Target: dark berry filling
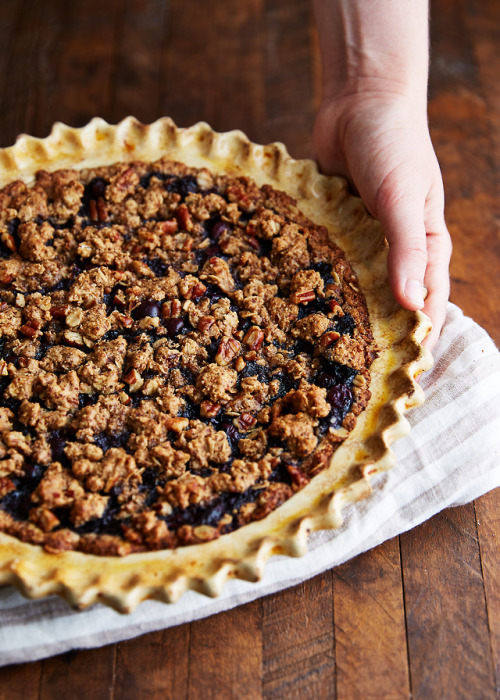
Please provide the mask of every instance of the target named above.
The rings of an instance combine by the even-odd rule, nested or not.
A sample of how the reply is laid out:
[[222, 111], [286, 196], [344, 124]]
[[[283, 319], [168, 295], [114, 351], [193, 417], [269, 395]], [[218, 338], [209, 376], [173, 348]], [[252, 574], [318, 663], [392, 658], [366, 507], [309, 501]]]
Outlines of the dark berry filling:
[[[217, 193], [229, 205], [232, 200], [220, 184], [203, 190], [194, 174], [181, 175], [152, 168], [135, 180], [135, 190], [145, 197], [151, 188], [159, 189], [175, 202], [175, 208], [166, 220], [140, 212], [140, 234], [147, 240], [134, 259], [132, 282], [123, 276], [103, 288], [101, 297], [78, 305], [68, 300], [81, 280], [107, 266], [98, 260], [112, 225], [124, 227], [111, 216], [108, 199], [113, 179], [98, 175], [86, 182], [76, 215], [60, 221], [38, 217], [35, 222], [41, 227], [47, 220], [55, 231], [92, 228], [103, 236], [91, 254], [77, 244], [58, 281], [38, 291], [53, 298], [52, 315], [42, 328], [25, 323], [16, 339], [24, 341], [37, 337], [36, 362], [44, 363], [55, 354], [55, 366], [46, 365], [56, 381], [66, 381], [72, 370], [57, 361], [57, 349], [77, 349], [79, 365], [75, 365], [85, 387], [72, 397], [65, 424], [43, 433], [52, 457], [73, 478], [78, 460], [69, 457], [68, 446], [86, 444], [95, 451], [80, 459], [101, 459], [93, 455], [98, 447], [105, 459], [112, 449], [137, 460], [146, 449], [156, 456], [145, 466], [141, 466], [135, 495], [144, 511], [153, 510], [173, 534], [183, 526], [218, 528], [218, 534], [229, 532], [243, 524], [241, 512], [262, 507], [261, 493], [270, 486], [282, 485], [288, 498], [303, 465], [293, 452], [293, 440], [284, 433], [282, 437], [271, 430], [274, 417], [292, 418], [300, 409], [287, 402], [290, 396], [303, 390], [303, 384], [320, 390], [329, 407], [314, 422], [314, 436], [324, 439], [330, 429], [340, 428], [355, 402], [353, 383], [357, 370], [328, 358], [316, 339], [294, 335], [268, 340], [246, 305], [246, 286], [254, 281], [239, 264], [241, 253], [230, 250], [236, 229], [256, 258], [276, 265], [274, 240], [253, 236], [253, 207], [244, 200], [240, 204], [239, 222], [216, 211], [194, 224], [189, 208], [194, 195]], [[176, 469], [159, 463], [165, 454], [154, 449], [166, 444], [190, 456], [184, 473], [196, 480], [231, 475], [240, 461], [259, 461], [270, 455], [274, 458], [268, 474], [242, 493], [231, 487], [184, 508], [175, 505], [167, 515], [161, 509], [164, 490], [177, 479]], [[171, 380], [180, 405], [174, 409], [172, 419], [188, 419], [190, 429], [201, 421], [227, 441], [228, 453], [207, 464], [193, 459], [196, 452], [175, 425], [157, 436], [153, 433], [158, 416], [148, 419], [148, 407], [165, 398], [162, 393]], [[59, 522], [54, 531], [68, 529], [80, 535], [107, 534], [126, 540], [127, 530], [134, 527], [134, 516], [122, 513], [127, 484], [126, 480], [103, 491], [91, 484], [90, 494], [103, 493], [107, 503], [101, 514], [75, 526], [71, 506], [51, 508]], [[26, 452], [23, 473], [10, 477], [15, 487], [0, 499], [0, 507], [18, 521], [28, 520], [38, 501], [37, 491], [49, 467]], [[11, 367], [9, 376], [0, 376], [0, 407], [11, 410], [11, 431], [27, 436], [33, 445], [42, 438], [35, 419], [29, 425], [22, 415], [27, 403], [39, 406], [41, 414], [58, 411], [57, 402], [47, 398], [46, 384], [34, 380], [32, 394], [26, 399], [12, 398], [8, 390], [13, 374]], [[95, 347], [119, 340], [127, 346], [122, 362], [120, 387], [99, 391], [99, 379], [83, 370], [94, 362]], [[211, 388], [200, 381], [205, 365], [237, 373], [230, 393], [241, 392], [250, 381], [251, 389], [269, 394], [236, 410], [226, 398], [219, 405]], [[298, 305], [298, 321], [303, 322], [315, 315], [328, 320], [328, 333], [354, 338], [358, 325], [348, 310], [335, 318], [327, 295], [313, 293], [313, 297]], [[151, 288], [148, 294], [133, 296], [133, 285], [142, 282], [141, 274], [158, 286], [172, 274], [187, 283], [190, 275], [198, 276], [198, 282], [180, 296]], [[92, 335], [91, 310], [104, 306], [107, 330], [89, 343], [71, 319], [70, 312], [81, 311], [81, 324], [88, 323]], [[8, 223], [6, 236], [0, 237], [0, 258], [6, 259], [19, 250], [19, 216]], [[0, 358], [20, 371], [29, 364], [9, 338], [0, 338]], [[212, 337], [209, 330], [216, 323], [217, 304], [226, 302], [225, 315], [238, 314], [237, 327], [229, 326]], [[131, 417], [114, 430], [107, 425], [112, 415], [105, 405], [118, 397]], [[221, 261], [228, 266], [234, 285], [227, 293], [223, 283], [202, 271]], [[320, 274], [324, 287], [335, 284], [332, 261], [316, 262], [311, 269]], [[90, 431], [82, 416], [100, 405], [107, 420]], [[279, 276], [266, 281], [277, 286], [276, 298], [286, 302], [290, 287]], [[192, 341], [198, 341], [203, 328], [208, 333], [201, 343], [202, 361], [183, 349]], [[307, 368], [303, 378], [287, 369], [287, 362], [301, 357]], [[246, 456], [257, 432], [265, 437], [265, 451]], [[134, 365], [134, 353], [145, 347], [150, 354], [149, 363]], [[98, 373], [106, 377], [114, 371], [112, 351]], [[125, 248], [134, 252], [135, 234], [127, 231], [122, 235]], [[187, 242], [184, 227], [193, 229], [194, 248]], [[272, 363], [273, 354], [261, 352], [272, 347], [282, 363]], [[159, 347], [168, 347], [163, 360], [155, 359]], [[163, 248], [148, 243], [159, 234]], [[205, 304], [198, 317], [191, 312], [197, 304]], [[107, 262], [108, 269], [123, 272], [116, 264]], [[25, 295], [25, 304], [29, 305], [33, 287]], [[147, 268], [145, 273], [137, 272], [139, 263]], [[267, 417], [261, 408], [272, 409]]]

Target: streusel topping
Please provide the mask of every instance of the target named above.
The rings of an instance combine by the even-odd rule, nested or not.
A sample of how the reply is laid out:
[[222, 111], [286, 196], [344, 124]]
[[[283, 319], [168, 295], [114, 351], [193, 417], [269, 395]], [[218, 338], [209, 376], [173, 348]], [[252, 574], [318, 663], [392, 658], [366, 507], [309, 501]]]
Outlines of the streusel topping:
[[288, 195], [243, 177], [217, 175], [163, 159], [153, 163], [127, 163], [81, 171], [38, 172], [33, 188], [14, 181], [0, 192], [0, 530], [53, 552], [71, 549], [114, 556], [208, 541], [268, 515], [329, 465], [333, 453], [346, 437], [369, 400], [370, 366], [376, 353], [364, 299], [348, 260], [329, 239], [328, 232], [305, 218]]

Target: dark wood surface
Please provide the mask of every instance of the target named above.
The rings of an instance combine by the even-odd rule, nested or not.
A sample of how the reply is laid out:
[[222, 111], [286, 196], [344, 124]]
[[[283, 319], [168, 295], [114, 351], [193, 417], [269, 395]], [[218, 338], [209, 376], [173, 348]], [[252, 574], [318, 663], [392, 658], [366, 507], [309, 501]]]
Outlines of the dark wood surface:
[[[445, 511], [419, 527], [297, 587], [204, 620], [98, 649], [71, 652], [47, 660], [0, 669], [0, 700], [184, 698], [288, 698], [292, 699], [449, 698], [488, 700], [498, 697], [500, 678], [500, 491], [495, 491], [466, 506]], [[309, 0], [203, 0], [2, 0], [0, 7], [0, 146], [10, 145], [20, 131], [45, 137], [56, 120], [80, 127], [97, 114], [114, 123], [130, 113], [146, 123], [168, 114], [182, 127], [204, 119], [217, 130], [241, 128], [256, 142], [284, 141], [294, 157], [309, 156], [313, 118], [319, 99], [319, 60]], [[500, 341], [499, 167], [500, 163], [500, 6], [497, 0], [435, 0], [432, 4], [432, 63], [430, 83], [430, 125], [445, 179], [448, 223], [453, 237], [452, 299]]]

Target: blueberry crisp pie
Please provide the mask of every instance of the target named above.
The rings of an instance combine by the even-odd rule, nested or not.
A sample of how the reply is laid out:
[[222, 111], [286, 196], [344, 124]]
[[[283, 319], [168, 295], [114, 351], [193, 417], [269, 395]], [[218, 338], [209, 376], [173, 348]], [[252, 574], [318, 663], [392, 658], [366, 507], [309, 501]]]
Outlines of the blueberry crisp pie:
[[[158, 583], [136, 581], [137, 598], [176, 599], [169, 587], [206, 589], [217, 575], [256, 578], [250, 571], [260, 550], [291, 552], [293, 541], [314, 529], [336, 525], [332, 493], [347, 502], [366, 495], [369, 475], [389, 465], [384, 420], [396, 434], [403, 410], [422, 401], [414, 378], [429, 362], [418, 343], [427, 327], [422, 315], [397, 310], [377, 277], [385, 250], [379, 229], [369, 235], [370, 219], [339, 179], [320, 177], [310, 161], [293, 161], [282, 148], [259, 147], [234, 134], [216, 135], [205, 124], [181, 131], [168, 119], [146, 127], [130, 119], [113, 128], [96, 119], [81, 131], [58, 126], [45, 142], [31, 138], [31, 156], [5, 149], [0, 207], [0, 582], [2, 578], [2, 546], [35, 551], [41, 562], [71, 554], [84, 560], [125, 562], [136, 556], [162, 556], [155, 562], [165, 577]], [[130, 571], [123, 569], [111, 593], [99, 580], [86, 583], [89, 597], [65, 581], [64, 566], [48, 566], [49, 592], [61, 592], [73, 603], [86, 604], [100, 598], [122, 608], [130, 607]], [[334, 229], [344, 229], [347, 220], [366, 243], [365, 254], [375, 260], [369, 273], [352, 260]], [[40, 574], [13, 572], [11, 556], [3, 580], [20, 585], [28, 594], [39, 595]], [[400, 379], [395, 395], [387, 395], [387, 369]], [[388, 347], [384, 324], [393, 317], [398, 329]], [[330, 225], [314, 208], [341, 212]], [[406, 346], [403, 361], [391, 345]], [[239, 546], [230, 540], [248, 531]], [[206, 550], [209, 563], [200, 563], [200, 553]], [[378, 293], [382, 303], [369, 308]]]

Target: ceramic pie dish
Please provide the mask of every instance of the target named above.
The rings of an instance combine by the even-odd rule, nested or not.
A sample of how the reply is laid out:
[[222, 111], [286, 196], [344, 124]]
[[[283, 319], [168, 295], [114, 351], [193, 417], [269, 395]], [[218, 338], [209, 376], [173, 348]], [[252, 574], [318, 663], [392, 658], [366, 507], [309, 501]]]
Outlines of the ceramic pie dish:
[[394, 465], [390, 444], [409, 430], [403, 413], [425, 399], [415, 378], [432, 364], [420, 343], [431, 327], [426, 315], [402, 310], [391, 297], [386, 274], [387, 247], [382, 230], [339, 178], [321, 176], [313, 162], [292, 160], [282, 144], [254, 145], [239, 131], [217, 134], [204, 122], [183, 130], [166, 118], [147, 126], [129, 118], [114, 127], [97, 118], [80, 130], [57, 124], [45, 140], [22, 135], [14, 146], [0, 152], [0, 186], [2, 190], [1, 328], [3, 332], [0, 485], [0, 583], [11, 584], [33, 599], [56, 593], [79, 609], [98, 601], [126, 613], [146, 598], [175, 602], [187, 589], [218, 596], [228, 578], [258, 581], [271, 554], [303, 555], [311, 531], [340, 526], [343, 506], [370, 495], [370, 477]]

